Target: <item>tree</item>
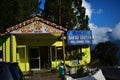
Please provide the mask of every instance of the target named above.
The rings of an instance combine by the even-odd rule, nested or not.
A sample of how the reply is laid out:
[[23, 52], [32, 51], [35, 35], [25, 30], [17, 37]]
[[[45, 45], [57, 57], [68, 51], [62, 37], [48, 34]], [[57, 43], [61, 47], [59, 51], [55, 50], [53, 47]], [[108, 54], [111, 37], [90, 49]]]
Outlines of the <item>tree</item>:
[[77, 24], [79, 25], [76, 25], [76, 29], [79, 30], [89, 30], [90, 29], [88, 25], [88, 21], [89, 19], [88, 15], [85, 15], [86, 11], [86, 10], [82, 5], [82, 0], [74, 0], [73, 4], [74, 2], [73, 6], [75, 7], [73, 8], [74, 10], [75, 15], [76, 13]]
[[87, 17], [89, 16], [85, 15], [85, 9], [86, 8], [82, 7], [82, 0], [46, 0], [44, 13], [44, 17], [45, 17], [50, 20], [58, 24], [62, 25], [62, 26], [67, 28], [70, 29], [85, 30], [89, 30], [88, 23], [89, 18]]
[[[46, 0], [45, 7], [43, 14], [43, 16], [49, 20], [62, 26], [68, 29], [69, 30], [88, 30], [90, 29], [88, 25], [88, 21], [89, 19], [87, 15], [85, 15], [86, 11], [87, 10], [83, 7], [82, 6], [82, 0]], [[83, 46], [79, 45], [78, 46], [75, 50], [73, 48], [76, 46], [72, 46], [72, 50], [70, 51], [68, 51], [74, 59], [80, 59], [84, 53], [81, 52], [81, 47]], [[71, 47], [69, 46], [68, 46], [69, 48]], [[71, 54], [73, 54], [74, 52], [74, 55]]]
[[118, 62], [117, 56], [116, 56], [118, 49], [118, 47], [114, 44], [111, 42], [102, 42], [98, 44], [97, 44], [95, 48], [95, 50], [94, 48], [92, 55], [93, 53], [92, 58], [94, 60], [99, 60], [100, 67], [101, 66], [113, 66], [117, 64]]
[[30, 18], [31, 14], [37, 13], [38, 11], [38, 0], [1, 0], [0, 3], [0, 16], [1, 14], [0, 19], [0, 27], [1, 25], [2, 29], [6, 30], [5, 29], [11, 26], [21, 22], [29, 18]]

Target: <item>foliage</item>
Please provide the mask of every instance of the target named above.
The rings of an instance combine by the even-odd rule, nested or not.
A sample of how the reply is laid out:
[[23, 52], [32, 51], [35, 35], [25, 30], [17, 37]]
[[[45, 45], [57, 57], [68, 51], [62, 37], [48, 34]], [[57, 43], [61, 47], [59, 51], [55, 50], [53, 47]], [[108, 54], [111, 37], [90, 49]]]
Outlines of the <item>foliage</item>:
[[102, 42], [98, 44], [97, 44], [95, 48], [92, 52], [92, 56], [93, 62], [95, 60], [99, 60], [99, 65], [102, 66], [113, 66], [117, 64], [118, 62], [117, 56], [116, 56], [118, 49], [118, 47], [114, 44], [111, 42]]
[[71, 52], [70, 59], [74, 59], [73, 60], [75, 59], [82, 60], [82, 55], [83, 57], [84, 53], [78, 51], [79, 49], [75, 50], [72, 50]]
[[[88, 25], [88, 19], [89, 21], [88, 15], [86, 15], [85, 16], [86, 10], [82, 5], [82, 0], [74, 0], [73, 4], [74, 2], [74, 8], [72, 9], [76, 9], [74, 11], [76, 15], [77, 23], [78, 24], [76, 29], [81, 30], [89, 30], [90, 29]], [[77, 10], [77, 11], [76, 12], [76, 10]]]
[[88, 30], [89, 29], [88, 24], [88, 20], [89, 20], [88, 16], [85, 15], [85, 8], [81, 6], [82, 4], [82, 0], [46, 0], [44, 14], [43, 13], [44, 17], [45, 17], [50, 20], [58, 24], [62, 25], [62, 26], [67, 28], [70, 29], [84, 30]]
[[21, 22], [25, 20], [31, 16], [31, 14], [37, 13], [38, 11], [38, 5], [37, 7], [38, 3], [38, 0], [1, 0], [0, 3], [0, 26], [2, 26], [5, 30], [6, 28]]
[[66, 49], [66, 60], [82, 60], [82, 56], [84, 56], [86, 54], [81, 51], [81, 46], [67, 46]]

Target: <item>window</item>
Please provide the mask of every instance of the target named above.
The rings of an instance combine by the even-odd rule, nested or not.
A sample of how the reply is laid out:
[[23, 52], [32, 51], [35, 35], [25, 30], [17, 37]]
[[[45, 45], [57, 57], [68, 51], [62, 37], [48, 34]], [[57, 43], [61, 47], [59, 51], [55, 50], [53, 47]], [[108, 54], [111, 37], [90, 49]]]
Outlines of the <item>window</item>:
[[52, 61], [59, 60], [63, 60], [63, 51], [62, 47], [54, 47], [56, 46], [52, 47]]

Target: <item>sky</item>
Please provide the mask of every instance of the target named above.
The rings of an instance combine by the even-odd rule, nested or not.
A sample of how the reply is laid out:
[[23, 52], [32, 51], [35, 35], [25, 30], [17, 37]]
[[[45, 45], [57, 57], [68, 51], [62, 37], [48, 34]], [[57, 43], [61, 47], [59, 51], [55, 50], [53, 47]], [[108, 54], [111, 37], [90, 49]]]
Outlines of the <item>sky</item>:
[[120, 30], [120, 8], [119, 10], [120, 6], [120, 0], [83, 0], [83, 2], [82, 7], [83, 5], [86, 9], [86, 15], [89, 15], [90, 20], [89, 21], [89, 26], [92, 31], [93, 35], [93, 43], [96, 44], [100, 42], [103, 42], [111, 40], [114, 41], [112, 40], [116, 41], [114, 40], [120, 40], [120, 32], [119, 34]]
[[[120, 8], [119, 10], [120, 6], [120, 0], [83, 0], [82, 7], [83, 5], [86, 9], [86, 15], [90, 16], [89, 17], [89, 26], [92, 31], [93, 35], [93, 44], [96, 44], [100, 42], [104, 42], [110, 40], [120, 40], [120, 32], [119, 34], [120, 30]], [[44, 10], [44, 0], [42, 0], [43, 4], [41, 6]]]

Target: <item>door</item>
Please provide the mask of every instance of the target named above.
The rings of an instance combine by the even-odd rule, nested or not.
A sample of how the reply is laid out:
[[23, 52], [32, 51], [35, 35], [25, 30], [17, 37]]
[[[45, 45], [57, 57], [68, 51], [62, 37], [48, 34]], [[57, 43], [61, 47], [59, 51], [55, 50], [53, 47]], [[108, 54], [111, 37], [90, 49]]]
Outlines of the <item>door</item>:
[[30, 69], [35, 70], [39, 70], [40, 68], [40, 54], [39, 47], [33, 47], [29, 48], [29, 59], [30, 65]]
[[50, 47], [46, 46], [40, 46], [40, 50], [41, 60], [41, 69], [46, 69], [49, 68], [47, 69], [51, 68], [51, 60], [50, 51]]

